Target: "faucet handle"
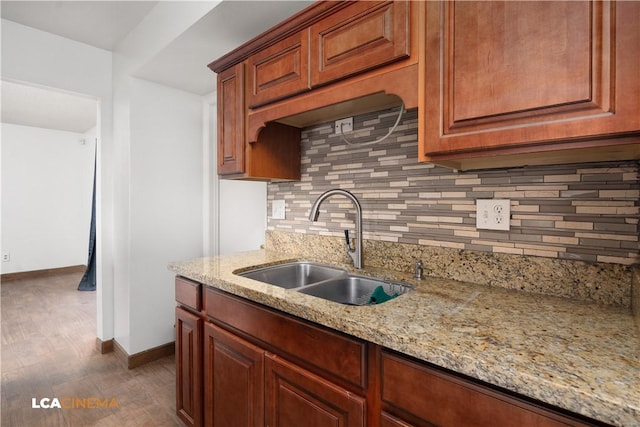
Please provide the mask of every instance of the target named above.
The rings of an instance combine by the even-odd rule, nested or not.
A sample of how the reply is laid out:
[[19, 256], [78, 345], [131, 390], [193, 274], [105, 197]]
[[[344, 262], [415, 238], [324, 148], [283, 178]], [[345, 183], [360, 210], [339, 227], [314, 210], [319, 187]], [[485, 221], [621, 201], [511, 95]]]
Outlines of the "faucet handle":
[[345, 228], [344, 233], [347, 247], [350, 248], [350, 243], [349, 230]]

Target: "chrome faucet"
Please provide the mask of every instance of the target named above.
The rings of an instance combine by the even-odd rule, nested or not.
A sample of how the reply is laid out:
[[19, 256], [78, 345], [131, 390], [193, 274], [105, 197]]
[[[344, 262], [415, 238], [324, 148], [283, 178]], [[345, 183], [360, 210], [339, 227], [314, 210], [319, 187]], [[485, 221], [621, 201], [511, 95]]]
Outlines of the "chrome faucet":
[[319, 212], [319, 208], [323, 201], [332, 196], [337, 195], [341, 195], [346, 197], [352, 201], [356, 209], [355, 233], [356, 235], [353, 248], [352, 246], [348, 230], [345, 230], [346, 248], [348, 255], [352, 258], [355, 268], [359, 269], [363, 267], [362, 234], [362, 211], [361, 206], [357, 198], [351, 193], [345, 190], [339, 189], [332, 189], [325, 192], [318, 197], [311, 209], [309, 219], [314, 222], [318, 220]]

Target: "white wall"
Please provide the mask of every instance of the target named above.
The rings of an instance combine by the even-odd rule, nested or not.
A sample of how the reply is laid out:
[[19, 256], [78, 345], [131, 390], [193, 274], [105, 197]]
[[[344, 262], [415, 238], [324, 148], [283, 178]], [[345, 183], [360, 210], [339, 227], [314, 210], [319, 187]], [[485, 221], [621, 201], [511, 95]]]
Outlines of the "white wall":
[[203, 208], [202, 203], [203, 169], [203, 118], [201, 97], [131, 77], [146, 63], [215, 6], [218, 2], [159, 2], [143, 20], [115, 48], [113, 58], [113, 73], [115, 164], [114, 222], [116, 231], [114, 238], [114, 338], [127, 353], [134, 354], [174, 340], [173, 313], [175, 302], [173, 276], [167, 269], [168, 262], [203, 255]]
[[202, 224], [203, 201], [202, 192], [202, 98], [196, 95], [139, 79], [132, 78], [129, 85], [130, 141], [129, 159], [130, 167], [129, 189], [130, 193], [130, 245], [128, 330], [119, 330], [116, 338], [130, 355], [174, 340], [174, 274], [166, 268], [169, 262], [202, 256], [203, 241]]
[[99, 104], [98, 131], [98, 166], [96, 219], [97, 225], [97, 304], [98, 308], [97, 325], [97, 337], [103, 340], [111, 339], [113, 335], [113, 303], [113, 179], [112, 102], [112, 52], [96, 48], [2, 19], [1, 25], [1, 74], [3, 79], [29, 83], [65, 90], [94, 97]]
[[91, 209], [95, 147], [94, 139], [79, 133], [6, 124], [2, 124], [1, 139], [2, 161], [2, 253], [10, 252], [10, 261], [1, 263], [2, 274], [87, 264], [87, 257]]
[[220, 254], [224, 254], [249, 250], [259, 249], [264, 243], [267, 215], [267, 194], [266, 183], [259, 182], [220, 180], [219, 185], [219, 248]]
[[216, 92], [203, 97], [203, 115], [206, 126], [203, 130], [205, 150], [207, 157], [204, 162], [206, 170], [204, 186], [205, 218], [211, 218], [210, 222], [204, 224], [204, 229], [206, 236], [204, 247], [205, 256], [259, 249], [264, 242], [267, 218], [267, 184], [262, 182], [219, 179], [217, 172], [217, 125]]

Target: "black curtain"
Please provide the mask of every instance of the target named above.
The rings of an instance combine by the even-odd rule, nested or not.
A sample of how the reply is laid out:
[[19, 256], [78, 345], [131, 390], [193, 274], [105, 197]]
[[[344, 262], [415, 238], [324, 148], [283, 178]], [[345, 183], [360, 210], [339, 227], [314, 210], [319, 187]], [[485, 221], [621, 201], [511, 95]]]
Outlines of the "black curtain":
[[[96, 225], [95, 220], [96, 198], [96, 185], [97, 163], [97, 154], [94, 158], [93, 196], [92, 199], [91, 222], [90, 227], [88, 254], [87, 268], [78, 286], [77, 290], [82, 291], [96, 291], [96, 258], [95, 254], [96, 250]], [[96, 143], [96, 152], [97, 150], [97, 141]]]

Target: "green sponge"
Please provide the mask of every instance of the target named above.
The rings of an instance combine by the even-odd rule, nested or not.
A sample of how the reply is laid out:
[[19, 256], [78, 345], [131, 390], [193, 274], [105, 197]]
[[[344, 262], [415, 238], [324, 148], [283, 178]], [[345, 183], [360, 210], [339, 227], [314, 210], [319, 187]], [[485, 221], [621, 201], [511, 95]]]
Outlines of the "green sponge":
[[380, 304], [385, 302], [398, 296], [396, 292], [392, 295], [388, 295], [384, 290], [382, 286], [377, 286], [379, 287], [376, 287], [369, 300], [369, 304]]

